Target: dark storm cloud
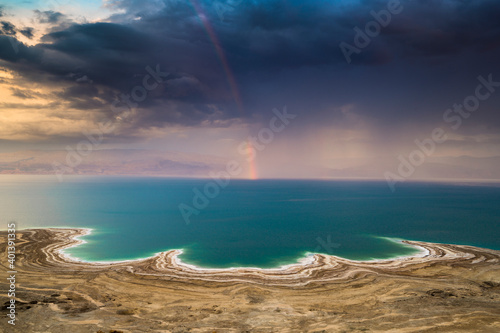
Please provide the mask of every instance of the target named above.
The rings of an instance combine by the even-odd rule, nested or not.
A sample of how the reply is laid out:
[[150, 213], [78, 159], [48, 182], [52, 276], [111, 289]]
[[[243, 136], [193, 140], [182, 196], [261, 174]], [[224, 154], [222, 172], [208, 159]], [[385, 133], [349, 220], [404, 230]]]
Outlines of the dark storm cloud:
[[439, 1], [428, 1], [408, 4], [408, 14], [403, 13], [391, 23], [383, 33], [388, 40], [399, 47], [407, 56], [418, 57], [427, 57], [457, 54], [470, 48], [475, 51], [496, 50], [500, 45], [500, 22], [498, 18], [500, 11], [500, 5], [499, 1], [452, 2], [448, 7]]
[[[16, 38], [9, 36], [0, 35], [0, 59], [11, 62], [10, 67], [15, 70], [19, 70], [28, 71], [32, 70], [37, 67], [41, 60], [41, 56], [43, 55], [43, 50], [37, 47], [29, 47], [22, 43], [17, 40]], [[24, 59], [27, 62], [23, 65], [23, 69], [19, 68], [16, 63]], [[5, 67], [8, 67], [9, 65], [4, 64]]]
[[[125, 11], [111, 17], [108, 23], [73, 24], [60, 27], [44, 36], [40, 44], [29, 47], [21, 44], [17, 53], [4, 49], [12, 37], [0, 36], [0, 58], [11, 62], [13, 68], [31, 80], [57, 80], [76, 88], [65, 88], [59, 97], [69, 100], [75, 108], [99, 110], [107, 114], [116, 94], [130, 94], [133, 88], [141, 85], [148, 65], [153, 69], [157, 64], [170, 75], [138, 106], [141, 110], [133, 121], [136, 127], [164, 126], [171, 123], [195, 125], [214, 115], [214, 104], [221, 118], [246, 117], [267, 113], [273, 107], [288, 104], [308, 116], [301, 118], [322, 122], [331, 107], [349, 103], [357, 104], [361, 115], [369, 116], [380, 124], [397, 123], [418, 119], [428, 121], [439, 118], [439, 113], [474, 88], [477, 75], [493, 73], [500, 79], [498, 61], [500, 41], [500, 2], [487, 0], [473, 1], [401, 1], [402, 13], [392, 16], [390, 23], [357, 54], [352, 54], [352, 63], [348, 65], [339, 46], [342, 41], [353, 45], [355, 34], [354, 27], [365, 28], [366, 23], [374, 20], [371, 11], [379, 12], [387, 8], [388, 1], [313, 1], [284, 0], [229, 2], [222, 21], [212, 1], [197, 2], [215, 33], [242, 94], [247, 115], [240, 114], [234, 101], [228, 78], [214, 44], [194, 7], [187, 1], [140, 1], [129, 0], [112, 3]], [[39, 22], [58, 25], [64, 18], [62, 13], [36, 11]], [[493, 124], [500, 125], [499, 116], [494, 116]]]
[[15, 27], [12, 23], [5, 21], [1, 21], [0, 24], [0, 34], [12, 36], [16, 35], [16, 32]]
[[32, 39], [34, 35], [33, 33], [34, 29], [35, 28], [29, 27], [27, 27], [19, 31], [22, 34], [26, 37], [30, 39]]

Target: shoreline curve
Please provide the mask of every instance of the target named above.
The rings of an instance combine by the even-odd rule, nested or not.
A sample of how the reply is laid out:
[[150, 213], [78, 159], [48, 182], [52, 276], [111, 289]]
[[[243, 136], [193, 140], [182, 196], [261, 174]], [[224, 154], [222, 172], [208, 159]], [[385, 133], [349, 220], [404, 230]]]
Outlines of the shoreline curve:
[[276, 267], [267, 268], [247, 266], [226, 267], [222, 268], [210, 267], [203, 267], [182, 261], [179, 256], [185, 251], [182, 248], [178, 249], [173, 249], [157, 252], [150, 256], [133, 259], [94, 261], [86, 260], [73, 256], [65, 251], [65, 250], [79, 246], [88, 242], [80, 238], [91, 234], [94, 229], [90, 228], [47, 227], [49, 228], [35, 228], [42, 229], [81, 230], [80, 234], [71, 236], [76, 242], [72, 245], [60, 249], [61, 255], [71, 261], [75, 261], [90, 264], [115, 264], [138, 261], [153, 258], [164, 252], [176, 251], [174, 257], [177, 264], [185, 266], [195, 270], [210, 271], [220, 271], [240, 269], [269, 270], [286, 270], [289, 266], [313, 264], [314, 260], [314, 255], [319, 255], [330, 256], [355, 262], [381, 262], [389, 260], [424, 257], [430, 253], [428, 249], [417, 244], [407, 243], [412, 241], [397, 238], [377, 236], [379, 238], [399, 244], [411, 247], [417, 251], [416, 253], [407, 255], [397, 255], [393, 257], [384, 259], [376, 258], [365, 260], [360, 260], [350, 259], [338, 256], [317, 252], [306, 251], [304, 256], [296, 258], [295, 262], [281, 265]]
[[39, 250], [44, 254], [33, 262], [27, 262], [23, 264], [41, 269], [46, 268], [62, 270], [96, 271], [109, 270], [122, 271], [139, 275], [171, 279], [181, 279], [213, 281], [228, 281], [250, 282], [259, 284], [291, 286], [305, 285], [315, 282], [338, 281], [351, 279], [368, 274], [404, 274], [420, 266], [428, 266], [436, 262], [442, 262], [448, 265], [491, 264], [500, 262], [500, 251], [485, 249], [462, 245], [441, 244], [403, 240], [402, 243], [422, 249], [418, 254], [397, 258], [379, 260], [359, 261], [351, 260], [335, 256], [322, 254], [313, 254], [306, 257], [294, 264], [285, 265], [278, 268], [256, 268], [250, 267], [218, 268], [204, 268], [182, 262], [179, 257], [183, 250], [170, 250], [158, 253], [153, 256], [146, 258], [113, 262], [85, 262], [67, 255], [64, 250], [81, 244], [85, 241], [79, 238], [89, 233], [90, 229], [63, 228], [21, 230], [17, 232], [32, 241], [44, 243]]

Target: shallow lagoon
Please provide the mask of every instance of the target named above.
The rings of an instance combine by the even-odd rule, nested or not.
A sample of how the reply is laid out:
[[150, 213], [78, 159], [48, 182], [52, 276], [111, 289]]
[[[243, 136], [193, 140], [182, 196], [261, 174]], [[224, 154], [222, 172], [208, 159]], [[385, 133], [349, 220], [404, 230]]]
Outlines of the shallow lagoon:
[[463, 244], [500, 249], [500, 186], [473, 184], [459, 185], [439, 183], [402, 183], [393, 194], [385, 182], [365, 181], [267, 180], [233, 180], [196, 215], [192, 214], [188, 225], [179, 210], [179, 204], [193, 205], [194, 189], [202, 190], [209, 179], [175, 179], [151, 177], [68, 177], [60, 184], [54, 176], [1, 176], [0, 205], [5, 226], [10, 221], [17, 221], [18, 228], [41, 227], [84, 227], [93, 229], [92, 234], [84, 238], [88, 243], [66, 250], [70, 255], [88, 261], [109, 261], [142, 258], [170, 249], [183, 249], [182, 261], [204, 267], [224, 267], [247, 266], [268, 268], [296, 262], [310, 252], [330, 254], [356, 260], [382, 259], [413, 254], [419, 251], [389, 240], [384, 237], [445, 243]]

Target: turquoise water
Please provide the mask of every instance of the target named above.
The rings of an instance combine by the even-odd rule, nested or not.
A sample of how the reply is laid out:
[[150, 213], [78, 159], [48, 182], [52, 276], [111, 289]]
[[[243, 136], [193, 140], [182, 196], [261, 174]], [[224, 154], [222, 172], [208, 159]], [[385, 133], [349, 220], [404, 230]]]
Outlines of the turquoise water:
[[309, 252], [320, 252], [357, 260], [380, 259], [415, 253], [415, 249], [388, 240], [383, 237], [472, 245], [500, 250], [500, 187], [423, 183], [400, 183], [396, 192], [392, 193], [385, 182], [354, 181], [268, 180], [249, 181], [233, 180], [196, 215], [192, 215], [189, 225], [183, 220], [178, 207], [181, 202], [192, 206], [193, 188], [202, 189], [209, 180], [184, 179], [113, 177], [67, 177], [63, 183], [58, 183], [54, 176], [1, 176], [0, 183], [1, 228], [5, 229], [8, 221], [16, 221], [19, 228], [59, 226], [64, 227], [85, 227], [95, 229], [92, 234], [84, 238], [89, 243], [67, 250], [71, 255], [87, 261], [125, 260], [146, 257], [168, 249], [184, 249], [181, 260], [203, 267], [223, 267], [246, 266], [267, 268], [295, 262]]

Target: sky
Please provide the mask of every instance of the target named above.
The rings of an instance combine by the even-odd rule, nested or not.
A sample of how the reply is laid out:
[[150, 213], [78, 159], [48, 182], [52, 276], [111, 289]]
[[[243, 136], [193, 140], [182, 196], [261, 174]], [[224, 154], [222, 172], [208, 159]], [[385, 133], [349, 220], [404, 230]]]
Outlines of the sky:
[[[228, 159], [235, 158], [248, 162], [248, 177], [320, 177], [328, 170], [347, 170], [369, 164], [383, 179], [387, 171], [404, 178], [397, 170], [402, 158], [416, 163], [419, 148], [426, 157], [449, 159], [468, 157], [479, 159], [500, 158], [500, 2], [493, 0], [414, 0], [408, 1], [260, 0], [130, 0], [86, 1], [72, 0], [10, 1], [0, 0], [0, 153], [24, 150], [62, 150], [73, 147], [106, 124], [110, 130], [104, 131], [98, 148], [149, 149], [213, 155]], [[434, 129], [441, 129], [445, 140], [433, 140]], [[434, 141], [426, 153], [416, 142]]]

